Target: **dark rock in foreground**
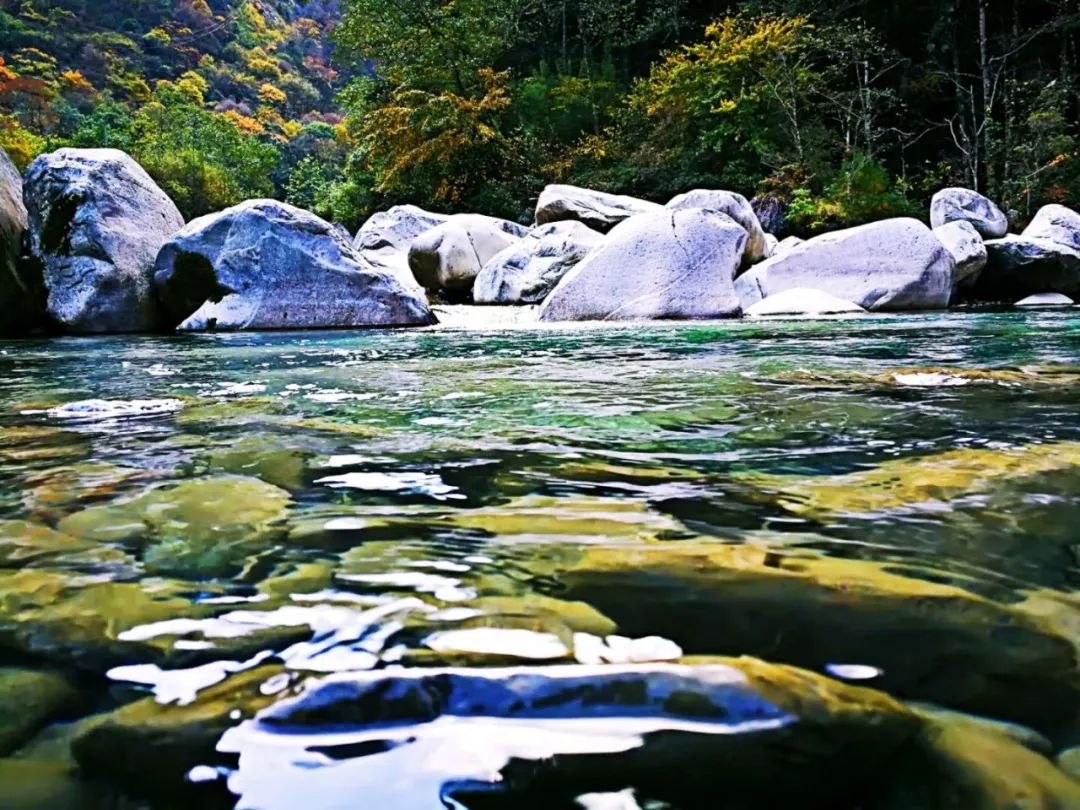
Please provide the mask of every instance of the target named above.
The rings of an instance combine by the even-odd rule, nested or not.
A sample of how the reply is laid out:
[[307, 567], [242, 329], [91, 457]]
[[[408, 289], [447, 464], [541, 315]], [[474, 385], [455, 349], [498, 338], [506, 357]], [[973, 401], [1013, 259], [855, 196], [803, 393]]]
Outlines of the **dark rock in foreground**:
[[77, 333], [114, 333], [154, 331], [159, 324], [152, 286], [154, 261], [163, 243], [184, 224], [177, 207], [136, 162], [123, 152], [110, 149], [63, 149], [37, 158], [27, 171], [24, 194], [28, 212], [30, 254], [43, 267], [48, 316], [66, 331]]
[[704, 319], [737, 317], [741, 311], [732, 281], [742, 261], [748, 237], [745, 230], [727, 216], [699, 209], [662, 210], [632, 218], [614, 228], [603, 243], [561, 281], [545, 302], [540, 313], [541, 321], [681, 319]]
[[0, 321], [0, 336], [18, 335], [40, 324], [44, 316], [44, 291], [40, 275], [29, 272], [30, 268], [22, 262], [22, 243], [27, 224], [27, 213], [23, 200], [23, 185], [21, 176], [4, 151], [0, 148], [0, 312], [4, 313]]
[[154, 284], [166, 324], [184, 330], [294, 329], [311, 328], [426, 325], [435, 321], [426, 303], [417, 292], [407, 290], [399, 279], [362, 261], [341, 231], [309, 212], [272, 200], [255, 200], [194, 220], [165, 244], [157, 260]]

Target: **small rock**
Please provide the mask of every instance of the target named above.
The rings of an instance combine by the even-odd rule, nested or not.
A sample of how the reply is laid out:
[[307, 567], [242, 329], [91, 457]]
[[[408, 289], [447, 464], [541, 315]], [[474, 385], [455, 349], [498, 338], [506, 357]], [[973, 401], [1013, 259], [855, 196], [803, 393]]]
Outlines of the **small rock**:
[[1075, 301], [1067, 296], [1057, 293], [1042, 293], [1029, 296], [1015, 303], [1016, 307], [1068, 307], [1074, 305]]
[[843, 300], [822, 291], [808, 288], [793, 288], [764, 299], [747, 308], [744, 314], [749, 317], [826, 315], [850, 313], [866, 313], [865, 309], [848, 301]]

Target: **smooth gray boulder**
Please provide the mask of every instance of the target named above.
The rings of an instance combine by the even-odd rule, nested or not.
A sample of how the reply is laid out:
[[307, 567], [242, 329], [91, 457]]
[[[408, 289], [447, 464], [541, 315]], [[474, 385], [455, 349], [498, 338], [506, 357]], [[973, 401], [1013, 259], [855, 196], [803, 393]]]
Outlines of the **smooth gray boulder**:
[[425, 232], [412, 241], [409, 251], [409, 265], [415, 278], [425, 290], [468, 297], [474, 281], [484, 266], [502, 251], [517, 244], [530, 230], [510, 221], [474, 214], [464, 214], [451, 217], [448, 221]]
[[1033, 294], [1053, 292], [1073, 297], [1080, 295], [1080, 251], [1067, 245], [1045, 239], [1011, 235], [1004, 239], [987, 241], [988, 259], [987, 267], [970, 284], [963, 287], [965, 297], [973, 300], [1009, 303]]
[[1004, 237], [1008, 231], [1008, 218], [994, 202], [972, 190], [956, 187], [943, 189], [934, 195], [931, 202], [931, 226], [936, 228], [955, 221], [968, 221], [984, 239], [992, 239]]
[[790, 236], [779, 241], [772, 252], [770, 257], [777, 256], [790, 250], [807, 241], [797, 236]]
[[1024, 238], [1036, 240], [1047, 240], [1080, 251], [1080, 214], [1062, 205], [1052, 204], [1041, 208], [1021, 235]]
[[1033, 308], [1050, 307], [1069, 307], [1073, 306], [1075, 302], [1067, 296], [1056, 293], [1043, 293], [1029, 296], [1015, 303], [1016, 307], [1029, 307]]
[[928, 227], [915, 219], [901, 218], [881, 221], [816, 237], [759, 264], [739, 279], [736, 289], [743, 306], [793, 288], [814, 288], [872, 311], [943, 309], [949, 304], [955, 263], [951, 255]]
[[986, 266], [988, 259], [987, 249], [984, 240], [969, 221], [957, 220], [935, 228], [933, 232], [953, 257], [955, 263], [954, 286], [974, 276]]
[[372, 267], [354, 251], [346, 234], [313, 214], [275, 200], [254, 200], [192, 221], [164, 245], [157, 260], [154, 282], [161, 309], [168, 325], [184, 331], [429, 325], [435, 320], [420, 292], [408, 291], [392, 273]]
[[744, 255], [747, 236], [744, 229], [725, 215], [698, 209], [663, 210], [631, 218], [614, 228], [601, 245], [566, 275], [541, 307], [540, 321], [695, 319], [738, 317], [741, 309], [732, 283]]
[[422, 289], [409, 266], [409, 249], [413, 241], [423, 233], [446, 222], [449, 216], [430, 212], [413, 205], [394, 206], [386, 211], [376, 213], [365, 222], [356, 235], [353, 246], [363, 259], [377, 269], [387, 271], [396, 277], [408, 288]]
[[618, 195], [566, 185], [550, 185], [544, 189], [539, 198], [536, 211], [536, 223], [540, 225], [567, 220], [576, 220], [595, 230], [605, 233], [632, 216], [662, 210], [661, 205], [625, 195]]
[[537, 227], [519, 242], [503, 250], [487, 263], [476, 278], [473, 289], [474, 303], [514, 305], [541, 303], [564, 276], [604, 240], [603, 235], [576, 221], [562, 221]]
[[744, 314], [749, 317], [796, 316], [815, 316], [857, 313], [866, 313], [865, 309], [857, 305], [822, 291], [808, 288], [792, 288], [759, 301], [745, 309]]
[[160, 325], [152, 287], [154, 263], [162, 244], [185, 223], [173, 202], [129, 155], [114, 149], [63, 149], [38, 157], [28, 169], [23, 191], [28, 213], [29, 253], [42, 267], [49, 317], [65, 330], [74, 333], [117, 333], [151, 331]]
[[39, 325], [44, 318], [45, 302], [41, 277], [22, 261], [23, 238], [27, 227], [27, 213], [23, 200], [23, 188], [22, 177], [5, 152], [0, 148], [0, 314], [0, 336], [21, 335]]
[[770, 254], [770, 243], [750, 203], [743, 195], [731, 191], [698, 189], [675, 197], [666, 206], [671, 209], [680, 209], [695, 208], [718, 212], [726, 215], [747, 231], [748, 237], [743, 264], [748, 266], [768, 258]]

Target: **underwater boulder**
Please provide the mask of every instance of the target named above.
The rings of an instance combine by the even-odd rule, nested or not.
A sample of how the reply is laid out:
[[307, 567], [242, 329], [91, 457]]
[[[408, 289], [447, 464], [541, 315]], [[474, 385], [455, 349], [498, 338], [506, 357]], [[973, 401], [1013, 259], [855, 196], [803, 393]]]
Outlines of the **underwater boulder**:
[[286, 534], [284, 523], [291, 500], [289, 492], [255, 478], [226, 475], [192, 480], [156, 488], [124, 502], [92, 507], [70, 515], [59, 523], [59, 530], [80, 539], [137, 547], [149, 572], [199, 577], [224, 576], [236, 571], [246, 557], [282, 541]]
[[423, 296], [406, 288], [393, 274], [370, 265], [355, 252], [346, 234], [313, 214], [275, 200], [253, 200], [194, 220], [165, 243], [158, 256], [153, 281], [165, 324], [183, 331], [296, 329], [344, 327], [419, 326], [435, 322]]
[[184, 225], [183, 218], [169, 197], [129, 155], [114, 149], [63, 149], [38, 157], [27, 170], [24, 193], [28, 214], [28, 241], [31, 258], [42, 267], [49, 319], [70, 333], [122, 333], [156, 331], [160, 323], [153, 288], [154, 262], [162, 245]]
[[66, 677], [55, 672], [20, 668], [0, 668], [0, 757], [6, 756], [26, 742], [38, 731], [49, 723], [74, 713], [80, 708], [82, 701], [79, 691]]

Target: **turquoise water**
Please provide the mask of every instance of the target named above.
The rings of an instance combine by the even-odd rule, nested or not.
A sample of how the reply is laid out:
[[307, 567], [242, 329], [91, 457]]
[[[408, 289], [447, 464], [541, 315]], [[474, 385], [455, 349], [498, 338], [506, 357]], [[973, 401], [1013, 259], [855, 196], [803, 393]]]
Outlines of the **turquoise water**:
[[[51, 678], [17, 694], [22, 729], [0, 748], [0, 807], [170, 806], [196, 795], [209, 806], [484, 807], [584, 807], [580, 797], [637, 789], [637, 804], [599, 807], [744, 807], [762, 784], [738, 787], [695, 748], [680, 754], [682, 788], [656, 786], [640, 762], [671, 763], [594, 751], [592, 736], [540, 740], [516, 727], [437, 723], [414, 745], [379, 743], [310, 761], [325, 724], [284, 753], [241, 724], [310, 677], [431, 666], [546, 668], [583, 660], [582, 639], [658, 637], [637, 648], [644, 661], [747, 655], [868, 686], [900, 699], [1021, 724], [1044, 738], [1044, 760], [1080, 743], [1075, 652], [1080, 632], [1080, 316], [1073, 312], [961, 313], [806, 322], [686, 324], [534, 329], [459, 329], [0, 341], [0, 669]], [[758, 753], [735, 760], [799, 794], [800, 769]], [[444, 752], [481, 749], [504, 740], [485, 772], [502, 773], [502, 793]], [[726, 721], [723, 758], [751, 750], [754, 731], [737, 710]], [[187, 737], [174, 729], [175, 704], [206, 705], [213, 718]], [[674, 729], [634, 712], [628, 740]], [[576, 764], [523, 778], [514, 763], [549, 760]], [[351, 804], [352, 791], [368, 791], [369, 804]]]

